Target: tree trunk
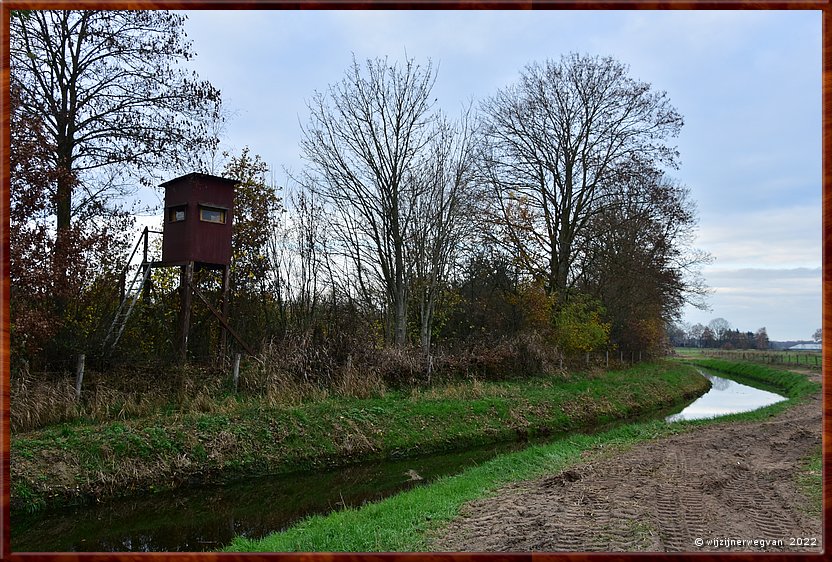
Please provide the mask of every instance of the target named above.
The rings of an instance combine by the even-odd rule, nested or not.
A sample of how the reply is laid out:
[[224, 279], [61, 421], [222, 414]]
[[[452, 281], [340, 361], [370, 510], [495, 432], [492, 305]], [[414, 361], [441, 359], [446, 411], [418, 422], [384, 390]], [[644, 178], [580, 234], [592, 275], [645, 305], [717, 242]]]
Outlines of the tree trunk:
[[56, 197], [56, 203], [57, 235], [59, 240], [61, 237], [61, 233], [65, 233], [70, 228], [72, 194], [73, 188], [71, 179], [67, 173], [62, 173], [58, 178], [57, 182]]
[[193, 280], [194, 268], [194, 262], [190, 261], [185, 265], [181, 266], [180, 271], [180, 306], [179, 319], [180, 329], [178, 345], [179, 361], [183, 364], [187, 359], [187, 353], [190, 325], [192, 290], [190, 285]]
[[420, 318], [421, 322], [420, 337], [421, 348], [427, 356], [430, 352], [432, 320], [434, 305], [432, 293], [421, 303]]
[[56, 234], [53, 258], [56, 285], [62, 289], [57, 292], [56, 300], [60, 309], [63, 309], [65, 296], [63, 292], [67, 279], [68, 262], [71, 245], [69, 241], [71, 221], [72, 196], [74, 185], [72, 175], [70, 171], [71, 161], [70, 157], [60, 157], [60, 172], [57, 176], [56, 183], [55, 211], [56, 215]]
[[394, 315], [394, 345], [397, 347], [404, 347], [407, 340], [407, 307], [406, 290], [402, 283], [402, 286], [398, 288], [394, 305], [395, 306]]

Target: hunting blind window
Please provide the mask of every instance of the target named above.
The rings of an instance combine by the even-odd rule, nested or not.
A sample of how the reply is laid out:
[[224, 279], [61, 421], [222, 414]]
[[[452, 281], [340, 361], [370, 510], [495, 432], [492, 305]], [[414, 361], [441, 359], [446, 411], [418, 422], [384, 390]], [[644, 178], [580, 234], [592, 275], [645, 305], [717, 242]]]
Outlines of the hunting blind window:
[[226, 220], [226, 210], [221, 208], [200, 206], [200, 221], [225, 224]]
[[186, 206], [181, 206], [177, 207], [173, 207], [169, 208], [169, 212], [168, 217], [169, 222], [177, 222], [184, 221], [186, 217]]

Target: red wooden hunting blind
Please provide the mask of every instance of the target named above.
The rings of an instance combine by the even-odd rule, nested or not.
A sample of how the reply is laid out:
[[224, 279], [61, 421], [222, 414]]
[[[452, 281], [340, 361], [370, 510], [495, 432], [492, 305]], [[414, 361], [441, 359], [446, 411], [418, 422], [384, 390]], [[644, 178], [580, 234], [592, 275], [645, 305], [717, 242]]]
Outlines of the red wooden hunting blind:
[[[103, 341], [104, 351], [113, 351], [140, 295], [147, 292], [151, 268], [177, 266], [180, 270], [180, 328], [178, 348], [181, 361], [186, 360], [190, 325], [192, 295], [196, 294], [222, 325], [220, 354], [225, 357], [226, 333], [230, 334], [252, 356], [253, 351], [228, 324], [228, 295], [231, 261], [235, 186], [241, 182], [236, 180], [193, 172], [161, 184], [165, 189], [165, 197], [161, 262], [148, 260], [149, 228], [145, 228], [124, 269], [122, 298], [112, 324]], [[195, 284], [194, 272], [201, 269], [222, 270], [220, 311], [216, 308]], [[133, 256], [143, 244], [143, 259], [128, 286], [126, 279]]]
[[[160, 184], [165, 188], [165, 202], [162, 251], [162, 266], [181, 265], [180, 280], [180, 331], [179, 344], [180, 358], [184, 361], [186, 357], [190, 324], [192, 294], [196, 294], [219, 320], [223, 327], [220, 346], [224, 355], [227, 331], [251, 354], [251, 350], [228, 325], [228, 294], [232, 243], [234, 200], [235, 187], [240, 181], [194, 172]], [[202, 293], [194, 286], [194, 268], [222, 269], [221, 312], [216, 310]]]
[[165, 208], [162, 249], [162, 262], [166, 265], [185, 265], [191, 262], [201, 265], [226, 266], [230, 264], [232, 253], [233, 208], [235, 187], [239, 181], [201, 173], [190, 173], [161, 184], [165, 189]]

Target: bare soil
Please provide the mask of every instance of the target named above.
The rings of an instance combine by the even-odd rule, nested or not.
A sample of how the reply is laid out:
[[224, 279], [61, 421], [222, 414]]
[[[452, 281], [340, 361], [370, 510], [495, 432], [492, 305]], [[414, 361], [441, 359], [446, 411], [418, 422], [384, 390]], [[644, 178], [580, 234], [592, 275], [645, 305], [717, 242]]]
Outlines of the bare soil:
[[[805, 459], [821, 445], [821, 397], [815, 396], [764, 422], [727, 422], [693, 430], [689, 433], [643, 443], [621, 453], [591, 452], [585, 461], [559, 474], [501, 488], [494, 497], [470, 503], [433, 544], [433, 551], [604, 551], [701, 552], [821, 551], [821, 518], [807, 511], [807, 500], [797, 486], [796, 477]], [[732, 545], [706, 542], [722, 539], [783, 540], [783, 544]], [[706, 541], [698, 547], [696, 538]]]

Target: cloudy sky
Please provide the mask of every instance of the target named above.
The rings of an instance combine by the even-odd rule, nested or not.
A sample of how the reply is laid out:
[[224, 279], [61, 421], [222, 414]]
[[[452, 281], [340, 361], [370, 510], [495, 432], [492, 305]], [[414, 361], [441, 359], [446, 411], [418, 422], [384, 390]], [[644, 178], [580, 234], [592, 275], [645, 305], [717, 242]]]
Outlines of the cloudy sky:
[[689, 187], [699, 209], [700, 226], [696, 245], [715, 257], [703, 274], [715, 293], [709, 298], [711, 311], [685, 310], [684, 321], [694, 323], [722, 317], [744, 332], [765, 326], [773, 340], [808, 339], [821, 323], [821, 11], [764, 11], [458, 11], [335, 11], [187, 12], [186, 30], [198, 55], [193, 64], [199, 75], [220, 88], [233, 117], [228, 126], [224, 147], [238, 152], [246, 145], [272, 166], [279, 184], [285, 177], [284, 169], [298, 170], [304, 165], [299, 156], [300, 123], [307, 122], [306, 99], [340, 80], [353, 57], [430, 60], [440, 69], [434, 91], [439, 106], [454, 114], [471, 99], [475, 103], [516, 80], [523, 65], [573, 52], [613, 56], [630, 67], [630, 75], [666, 92], [686, 121], [678, 141], [682, 164], [674, 176]]

